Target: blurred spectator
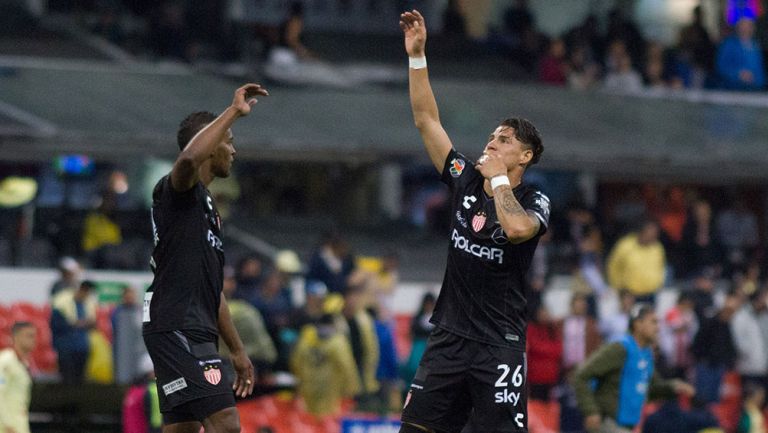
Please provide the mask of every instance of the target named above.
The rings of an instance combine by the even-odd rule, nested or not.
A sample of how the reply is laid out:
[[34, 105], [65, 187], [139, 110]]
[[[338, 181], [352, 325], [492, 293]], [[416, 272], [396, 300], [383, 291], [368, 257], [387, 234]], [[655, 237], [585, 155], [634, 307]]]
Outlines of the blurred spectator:
[[643, 90], [643, 83], [641, 75], [636, 71], [632, 65], [632, 61], [628, 54], [620, 54], [615, 59], [615, 68], [609, 68], [603, 82], [603, 89], [610, 92], [623, 93], [637, 93]]
[[90, 347], [88, 334], [89, 330], [95, 327], [97, 301], [93, 294], [95, 287], [94, 283], [86, 280], [76, 289], [61, 290], [52, 300], [52, 309], [51, 324], [53, 347], [57, 351], [59, 370], [63, 381], [67, 384], [79, 384], [83, 382], [86, 362], [89, 355]]
[[566, 371], [570, 371], [583, 361], [595, 350], [601, 345], [602, 341], [597, 324], [593, 318], [588, 315], [588, 305], [586, 296], [578, 294], [574, 294], [571, 300], [571, 310], [569, 315], [565, 317], [562, 324], [563, 352], [563, 366]]
[[[270, 371], [278, 356], [276, 348], [259, 311], [246, 301], [233, 298], [236, 286], [233, 270], [229, 267], [225, 267], [222, 291], [226, 299], [232, 321], [242, 341], [246, 353], [254, 366], [257, 378]], [[230, 353], [226, 345], [221, 345], [219, 349], [223, 359], [228, 359]]]
[[277, 47], [288, 49], [296, 56], [300, 59], [307, 58], [312, 58], [316, 57], [302, 42], [302, 36], [304, 24], [304, 5], [299, 1], [294, 1], [290, 3], [287, 16], [280, 25], [278, 31], [278, 36]]
[[600, 31], [600, 26], [596, 15], [591, 14], [586, 17], [584, 21], [566, 33], [565, 38], [567, 44], [571, 52], [575, 52], [582, 49], [586, 64], [598, 64], [602, 61], [604, 48], [604, 41]]
[[358, 402], [364, 408], [372, 402], [371, 398], [379, 389], [379, 384], [376, 378], [376, 372], [380, 356], [380, 350], [373, 319], [364, 307], [365, 294], [363, 288], [359, 286], [351, 286], [344, 297], [344, 305], [339, 322], [339, 326], [343, 333], [348, 339], [360, 379], [360, 391], [357, 397]]
[[436, 302], [435, 296], [431, 293], [427, 292], [423, 296], [418, 310], [411, 320], [410, 333], [412, 344], [409, 356], [402, 368], [402, 376], [405, 381], [411, 382], [414, 377], [422, 356], [426, 348], [428, 338], [435, 326], [430, 321]]
[[290, 328], [299, 332], [304, 326], [315, 323], [321, 318], [324, 313], [323, 307], [328, 291], [325, 284], [319, 281], [314, 281], [305, 283], [305, 303], [293, 313], [290, 323]]
[[722, 249], [718, 238], [710, 204], [706, 200], [699, 199], [694, 202], [690, 210], [689, 216], [683, 229], [683, 235], [681, 243], [681, 249], [685, 258], [683, 262], [684, 268], [678, 270], [682, 277], [689, 277], [702, 268], [713, 268], [718, 275], [722, 260]]
[[587, 90], [593, 88], [598, 81], [600, 73], [600, 67], [598, 63], [588, 57], [588, 48], [584, 45], [579, 44], [573, 47], [569, 54], [568, 63], [568, 69], [567, 80], [569, 88], [579, 90]]
[[354, 269], [354, 263], [351, 256], [348, 243], [338, 234], [331, 233], [324, 236], [319, 247], [315, 252], [310, 260], [309, 267], [306, 277], [307, 282], [315, 280], [323, 282], [331, 293], [344, 293], [347, 288], [348, 280]]
[[511, 50], [513, 59], [529, 72], [532, 72], [535, 66], [535, 60], [539, 55], [540, 38], [536, 28], [534, 17], [530, 10], [527, 0], [515, 0], [513, 5], [506, 10], [503, 17], [504, 27], [504, 33], [508, 42], [507, 43]]
[[99, 269], [120, 268], [119, 263], [115, 255], [114, 247], [121, 245], [123, 241], [121, 228], [114, 220], [116, 208], [116, 195], [111, 192], [105, 192], [97, 209], [88, 213], [83, 223], [82, 248], [94, 268]]
[[442, 34], [446, 36], [464, 39], [466, 36], [466, 22], [463, 10], [463, 3], [458, 0], [449, 0], [443, 16], [443, 25]]
[[694, 311], [700, 324], [704, 319], [715, 315], [714, 306], [715, 272], [710, 268], [705, 267], [700, 269], [693, 278], [690, 292], [694, 305]]
[[724, 39], [718, 48], [717, 57], [717, 70], [722, 87], [727, 89], [747, 91], [752, 90], [761, 90], [765, 85], [764, 67], [762, 50], [754, 37], [755, 29], [755, 23], [751, 18], [743, 17], [736, 23], [735, 34]]
[[707, 72], [713, 70], [715, 55], [715, 47], [705, 27], [701, 6], [696, 6], [693, 10], [693, 22], [681, 30], [677, 47], [675, 73], [686, 88], [704, 88]]
[[189, 60], [191, 56], [190, 49], [190, 32], [186, 20], [186, 8], [182, 2], [176, 1], [167, 1], [159, 4], [155, 10], [151, 18], [150, 23], [151, 30], [150, 35], [150, 40], [156, 54], [161, 57], [167, 57], [182, 60]]
[[268, 330], [274, 341], [278, 341], [280, 330], [288, 325], [291, 315], [293, 309], [291, 295], [289, 290], [285, 285], [284, 276], [274, 270], [264, 280], [263, 284], [256, 292], [254, 296], [250, 299], [250, 303], [261, 313]]
[[161, 433], [162, 427], [162, 416], [160, 412], [158, 395], [153, 365], [149, 356], [146, 352], [138, 361], [137, 375], [128, 389], [123, 400], [122, 413], [122, 433]]
[[2, 401], [2, 409], [0, 409], [0, 431], [15, 433], [29, 433], [30, 429], [28, 412], [30, 403], [32, 382], [29, 372], [29, 364], [32, 352], [35, 348], [37, 343], [37, 330], [31, 322], [15, 322], [11, 329], [12, 347], [0, 351], [0, 401]]
[[740, 298], [730, 293], [726, 299], [725, 303], [715, 316], [702, 320], [700, 328], [694, 339], [692, 351], [696, 361], [695, 385], [697, 392], [697, 398], [706, 403], [718, 402], [720, 398], [720, 388], [723, 376], [726, 371], [734, 366], [737, 358], [737, 354], [730, 327], [730, 322], [733, 316], [738, 310], [740, 306]]
[[138, 362], [146, 352], [142, 337], [142, 318], [143, 314], [142, 307], [139, 303], [135, 288], [125, 285], [120, 303], [111, 314], [111, 320], [113, 340], [113, 354], [115, 362], [115, 379], [118, 384], [127, 384], [135, 380], [138, 374]]
[[373, 318], [377, 340], [379, 345], [379, 351], [380, 355], [376, 372], [376, 378], [380, 384], [380, 389], [378, 395], [380, 413], [397, 412], [402, 408], [401, 391], [397, 355], [394, 338], [393, 331], [390, 324], [380, 319], [376, 308], [369, 308], [368, 313]]
[[616, 8], [608, 12], [608, 21], [605, 39], [608, 41], [622, 41], [626, 47], [626, 51], [630, 58], [630, 63], [637, 63], [642, 56], [645, 49], [645, 41], [636, 24], [630, 19], [625, 16], [624, 10]]
[[551, 85], [562, 86], [566, 84], [569, 72], [569, 67], [566, 56], [566, 47], [564, 41], [560, 38], [555, 38], [550, 43], [547, 51], [544, 56], [540, 59], [539, 64], [538, 77], [540, 82]]
[[644, 220], [640, 226], [639, 230], [626, 235], [618, 241], [608, 257], [607, 268], [608, 280], [611, 286], [615, 288], [629, 290], [639, 301], [654, 302], [656, 293], [661, 287], [665, 279], [666, 263], [665, 250], [659, 239], [659, 228], [657, 222], [650, 220]]
[[660, 328], [660, 336], [659, 343], [660, 349], [664, 356], [668, 377], [686, 378], [689, 370], [693, 365], [693, 360], [690, 353], [692, 342], [698, 330], [698, 322], [694, 309], [694, 301], [690, 293], [684, 291], [679, 293], [676, 304], [665, 313]]
[[741, 375], [742, 383], [753, 382], [763, 387], [766, 382], [768, 371], [768, 348], [764, 346], [764, 340], [759, 322], [759, 316], [766, 313], [767, 308], [766, 301], [766, 291], [761, 289], [756, 291], [749, 296], [749, 300], [736, 312], [731, 321], [730, 325], [737, 356], [736, 363], [736, 370]]
[[765, 417], [763, 413], [765, 402], [765, 388], [757, 384], [749, 383], [743, 386], [743, 406], [736, 432], [739, 433], [766, 433], [767, 429]]
[[588, 315], [594, 318], [598, 316], [598, 300], [601, 300], [610, 295], [610, 288], [605, 280], [603, 273], [602, 242], [602, 235], [596, 224], [588, 227], [578, 246], [579, 253], [578, 266], [574, 273], [571, 288], [574, 295], [583, 295], [588, 303]]
[[[649, 213], [644, 199], [640, 187], [630, 187], [623, 193], [613, 209], [613, 217], [615, 224], [614, 233], [622, 233], [630, 231], [636, 227], [638, 222], [644, 219]], [[619, 51], [624, 52], [623, 47]], [[622, 56], [627, 54], [619, 54]]]
[[667, 81], [667, 69], [663, 46], [657, 42], [649, 42], [645, 54], [645, 63], [643, 71], [646, 89], [657, 92], [666, 90], [672, 87], [672, 83]]
[[668, 255], [668, 259], [673, 269], [679, 269], [683, 266], [680, 262], [685, 260], [684, 256], [680, 251], [680, 244], [682, 240], [684, 227], [688, 217], [688, 208], [684, 189], [679, 187], [669, 187], [662, 194], [662, 199], [660, 205], [656, 207], [653, 213], [659, 222], [659, 226], [662, 231], [661, 237], [665, 245]]
[[628, 328], [629, 314], [636, 302], [635, 296], [627, 290], [620, 290], [618, 295], [619, 297], [619, 310], [613, 314], [602, 316], [600, 318], [600, 328], [605, 341], [616, 341], [626, 334]]
[[316, 325], [308, 325], [302, 329], [297, 345], [291, 357], [291, 370], [298, 380], [298, 392], [305, 402], [308, 412], [316, 416], [333, 415], [338, 414], [342, 399], [354, 397], [361, 390], [360, 379], [349, 341], [335, 326], [333, 316], [327, 314], [323, 316]]
[[400, 281], [399, 266], [400, 268], [399, 258], [395, 252], [389, 252], [383, 256], [381, 263], [381, 268], [374, 274], [371, 282], [373, 291], [375, 306], [378, 312], [379, 319], [385, 322], [391, 321], [393, 317], [395, 307], [394, 300], [395, 292]]
[[245, 257], [240, 260], [237, 266], [236, 277], [236, 289], [233, 298], [235, 299], [252, 300], [263, 281], [264, 275], [263, 263], [258, 257], [250, 255]]
[[724, 208], [718, 213], [716, 222], [717, 228], [718, 238], [725, 249], [725, 256], [730, 269], [737, 268], [745, 265], [760, 242], [760, 237], [758, 229], [758, 224], [756, 215], [747, 207], [746, 202], [743, 198], [738, 198], [732, 202], [733, 204], [729, 207]]
[[755, 292], [760, 286], [760, 282], [761, 266], [757, 261], [753, 261], [746, 266], [746, 269], [738, 269], [731, 275], [731, 279], [733, 290], [744, 296], [748, 296]]
[[553, 389], [560, 379], [563, 356], [563, 339], [562, 330], [558, 323], [553, 321], [546, 307], [542, 303], [535, 308], [534, 316], [528, 325], [526, 339], [527, 345], [526, 352], [528, 359], [528, 374], [529, 394], [530, 398], [535, 400], [550, 401]]
[[51, 298], [63, 289], [70, 288], [75, 288], [79, 286], [83, 270], [79, 262], [73, 258], [68, 256], [60, 258], [58, 268], [60, 275], [58, 279], [53, 284], [50, 290]]
[[[563, 321], [563, 334], [562, 338], [563, 344], [563, 372], [562, 377], [568, 378], [571, 372], [599, 347], [602, 342], [598, 327], [594, 318], [588, 315], [587, 296], [574, 293], [571, 302], [571, 312]], [[567, 381], [559, 386], [560, 418], [560, 431], [583, 431], [583, 420], [577, 406], [574, 391]]]
[[549, 258], [551, 240], [553, 231], [549, 230], [539, 238], [539, 244], [532, 258], [530, 267], [528, 273], [528, 278], [530, 286], [530, 290], [528, 292], [528, 303], [537, 303], [541, 298], [546, 288], [547, 280], [549, 276], [549, 272], [550, 256]]

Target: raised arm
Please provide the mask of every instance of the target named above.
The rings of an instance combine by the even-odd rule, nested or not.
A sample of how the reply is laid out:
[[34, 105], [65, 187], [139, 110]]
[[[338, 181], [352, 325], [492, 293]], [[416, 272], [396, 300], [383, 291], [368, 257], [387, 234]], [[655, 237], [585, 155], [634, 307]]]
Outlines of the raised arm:
[[426, 66], [425, 47], [427, 34], [423, 16], [417, 11], [401, 13], [400, 26], [404, 33], [405, 39], [405, 48], [409, 58], [409, 88], [411, 105], [415, 124], [420, 133], [430, 159], [438, 171], [442, 173], [446, 159], [452, 147], [451, 141], [440, 122], [438, 108], [431, 87]]
[[171, 173], [171, 180], [173, 188], [177, 191], [186, 191], [192, 188], [199, 180], [199, 168], [205, 161], [211, 157], [216, 146], [224, 140], [228, 130], [234, 123], [238, 119], [249, 114], [253, 105], [257, 102], [256, 95], [267, 96], [268, 92], [257, 84], [246, 84], [235, 91], [233, 102], [227, 109], [212, 122], [197, 133], [180, 153], [176, 160]]

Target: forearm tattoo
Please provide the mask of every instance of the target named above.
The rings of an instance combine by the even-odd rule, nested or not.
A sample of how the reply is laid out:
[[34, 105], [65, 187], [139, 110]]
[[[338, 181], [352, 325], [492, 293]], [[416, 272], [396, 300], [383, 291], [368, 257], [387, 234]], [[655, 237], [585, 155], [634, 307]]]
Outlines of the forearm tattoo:
[[507, 215], [514, 216], [526, 216], [527, 214], [526, 210], [523, 208], [515, 197], [513, 192], [510, 186], [503, 185], [496, 190], [501, 190], [499, 195], [501, 208]]

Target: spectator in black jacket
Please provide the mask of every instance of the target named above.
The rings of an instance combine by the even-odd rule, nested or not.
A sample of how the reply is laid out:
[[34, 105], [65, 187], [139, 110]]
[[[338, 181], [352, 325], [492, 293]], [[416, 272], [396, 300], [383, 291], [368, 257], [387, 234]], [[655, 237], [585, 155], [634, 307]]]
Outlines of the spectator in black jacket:
[[724, 373], [734, 366], [737, 356], [730, 327], [730, 320], [739, 308], [742, 300], [735, 294], [729, 294], [723, 306], [714, 316], [706, 318], [701, 324], [700, 328], [694, 339], [692, 351], [696, 361], [696, 369], [695, 386], [698, 398], [704, 402], [715, 402], [719, 400], [720, 386]]

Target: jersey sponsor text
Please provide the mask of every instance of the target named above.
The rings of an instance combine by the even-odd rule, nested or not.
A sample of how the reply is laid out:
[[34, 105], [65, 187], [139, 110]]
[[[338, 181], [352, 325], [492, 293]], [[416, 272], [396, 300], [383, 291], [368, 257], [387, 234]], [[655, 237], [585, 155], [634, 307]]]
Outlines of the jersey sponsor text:
[[493, 248], [481, 245], [474, 244], [468, 239], [460, 235], [458, 231], [454, 228], [451, 238], [453, 242], [453, 248], [464, 251], [477, 257], [492, 261], [496, 261], [500, 264], [502, 264], [504, 251], [499, 248]]

